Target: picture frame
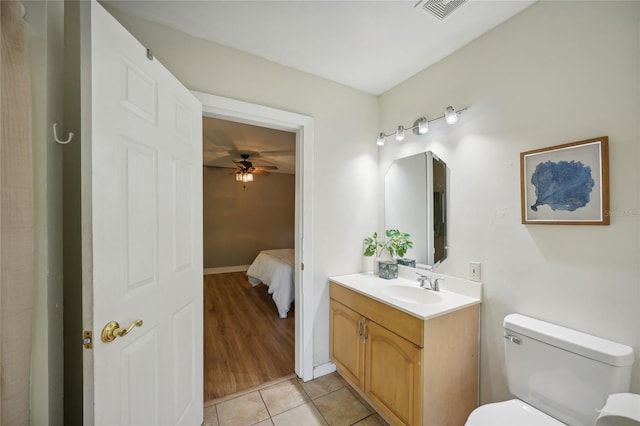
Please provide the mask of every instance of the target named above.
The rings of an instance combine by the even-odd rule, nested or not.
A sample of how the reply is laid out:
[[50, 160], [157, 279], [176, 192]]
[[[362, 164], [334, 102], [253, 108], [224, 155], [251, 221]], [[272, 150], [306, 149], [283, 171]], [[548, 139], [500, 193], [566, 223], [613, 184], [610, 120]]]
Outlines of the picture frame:
[[571, 225], [610, 225], [608, 136], [599, 137], [520, 153], [521, 205], [522, 224]]

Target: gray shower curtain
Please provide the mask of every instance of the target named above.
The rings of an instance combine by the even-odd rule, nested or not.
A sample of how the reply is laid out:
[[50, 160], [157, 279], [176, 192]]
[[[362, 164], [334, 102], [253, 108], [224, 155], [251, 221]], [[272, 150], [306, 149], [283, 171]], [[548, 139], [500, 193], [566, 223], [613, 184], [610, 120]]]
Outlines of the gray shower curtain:
[[0, 5], [0, 149], [0, 425], [29, 425], [29, 410], [32, 319], [34, 311], [34, 246], [33, 173], [31, 143], [31, 96], [27, 47], [26, 25], [22, 18], [19, 2], [12, 0], [1, 0]]

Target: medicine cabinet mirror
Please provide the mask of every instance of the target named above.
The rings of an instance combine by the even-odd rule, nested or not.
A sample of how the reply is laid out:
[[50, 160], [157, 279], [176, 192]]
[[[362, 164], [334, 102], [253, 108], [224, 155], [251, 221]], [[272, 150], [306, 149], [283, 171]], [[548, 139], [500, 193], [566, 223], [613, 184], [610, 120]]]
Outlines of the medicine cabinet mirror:
[[395, 160], [388, 170], [385, 176], [385, 229], [397, 229], [410, 234], [413, 246], [404, 257], [416, 260], [416, 267], [424, 267], [432, 266], [445, 259], [447, 255], [447, 195], [447, 171], [446, 164], [431, 152], [425, 152]]

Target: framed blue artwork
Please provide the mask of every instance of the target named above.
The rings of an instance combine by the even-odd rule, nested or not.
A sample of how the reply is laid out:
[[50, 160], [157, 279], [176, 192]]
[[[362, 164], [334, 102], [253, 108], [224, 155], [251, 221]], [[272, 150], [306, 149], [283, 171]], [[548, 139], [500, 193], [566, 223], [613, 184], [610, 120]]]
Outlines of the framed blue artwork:
[[520, 154], [521, 186], [521, 211], [523, 224], [539, 224], [598, 225], [610, 225], [609, 202], [608, 136], [602, 137], [524, 152]]

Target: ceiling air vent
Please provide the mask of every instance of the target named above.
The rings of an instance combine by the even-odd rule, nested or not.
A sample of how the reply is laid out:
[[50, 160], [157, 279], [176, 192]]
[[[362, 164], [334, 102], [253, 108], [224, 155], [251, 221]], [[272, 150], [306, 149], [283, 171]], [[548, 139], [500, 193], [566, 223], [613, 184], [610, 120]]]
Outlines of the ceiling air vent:
[[435, 16], [441, 20], [443, 20], [453, 12], [463, 5], [467, 0], [421, 0], [415, 7], [422, 12], [427, 12], [430, 14]]

